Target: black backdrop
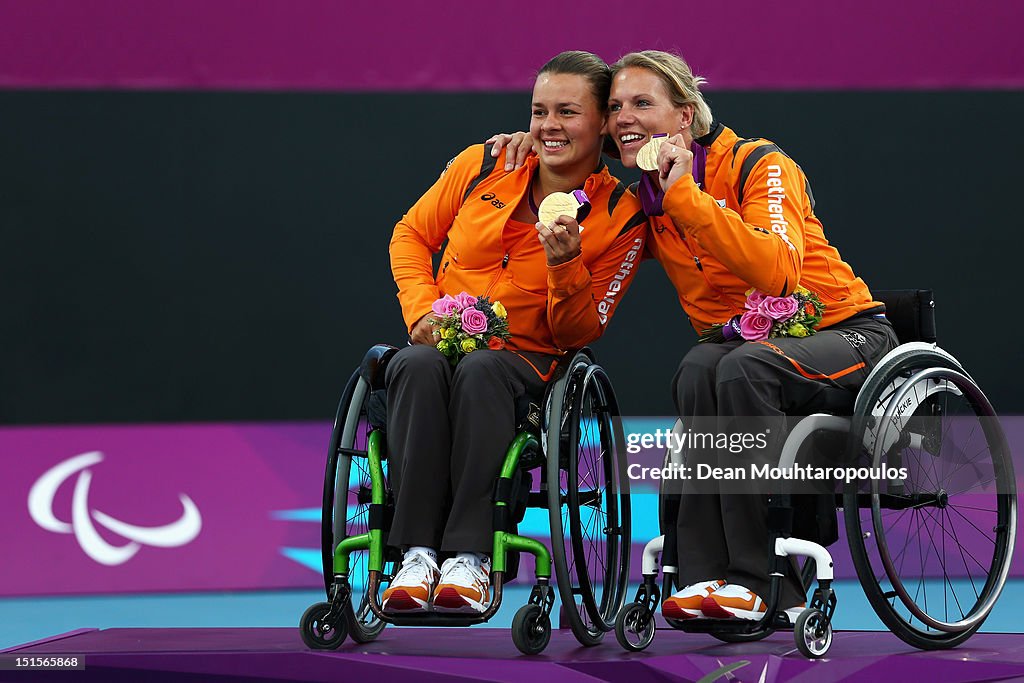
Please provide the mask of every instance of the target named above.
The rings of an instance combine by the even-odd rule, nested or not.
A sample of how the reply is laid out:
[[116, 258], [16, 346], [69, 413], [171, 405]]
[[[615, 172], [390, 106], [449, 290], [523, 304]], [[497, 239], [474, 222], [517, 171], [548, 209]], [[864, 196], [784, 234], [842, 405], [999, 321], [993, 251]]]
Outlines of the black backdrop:
[[[0, 100], [0, 423], [319, 419], [331, 415], [344, 380], [369, 343], [405, 339], [386, 252], [392, 226], [457, 151], [494, 131], [520, 128], [528, 123], [527, 94], [288, 94], [5, 91]], [[963, 361], [1002, 413], [1024, 412], [1018, 385], [1021, 276], [1020, 197], [1024, 92], [726, 92], [709, 94], [714, 113], [743, 136], [771, 137], [799, 162], [810, 177], [827, 236], [872, 288], [933, 287], [937, 294], [940, 343]], [[678, 360], [695, 339], [658, 264], [646, 262], [605, 338], [595, 344], [600, 360], [610, 371], [625, 414], [671, 415], [668, 382]]]

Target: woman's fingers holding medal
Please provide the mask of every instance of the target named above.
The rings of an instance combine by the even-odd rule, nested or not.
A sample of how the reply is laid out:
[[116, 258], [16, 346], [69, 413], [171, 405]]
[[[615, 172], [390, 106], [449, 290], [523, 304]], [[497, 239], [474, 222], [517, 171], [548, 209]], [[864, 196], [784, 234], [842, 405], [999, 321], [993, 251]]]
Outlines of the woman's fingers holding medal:
[[537, 222], [535, 226], [538, 232], [538, 238], [544, 248], [547, 259], [548, 265], [557, 265], [571, 260], [581, 253], [580, 226], [575, 219], [567, 215], [559, 215], [549, 226], [541, 222]]
[[681, 134], [677, 134], [668, 138], [661, 146], [658, 155], [658, 165], [659, 179], [663, 190], [667, 191], [669, 187], [684, 175], [692, 171], [693, 155]]

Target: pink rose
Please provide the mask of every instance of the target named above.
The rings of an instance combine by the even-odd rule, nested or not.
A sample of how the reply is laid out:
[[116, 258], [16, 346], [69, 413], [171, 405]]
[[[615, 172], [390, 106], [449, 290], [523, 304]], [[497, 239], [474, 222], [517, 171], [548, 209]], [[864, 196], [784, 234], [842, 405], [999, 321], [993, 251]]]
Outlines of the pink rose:
[[754, 289], [747, 297], [745, 304], [745, 308], [748, 310], [755, 311], [759, 310], [761, 303], [767, 298], [765, 294]]
[[449, 295], [446, 295], [432, 303], [431, 309], [433, 313], [441, 317], [446, 317], [459, 310], [458, 305], [455, 299]]
[[745, 340], [752, 341], [760, 341], [768, 338], [773, 324], [772, 319], [758, 311], [746, 311], [740, 318], [739, 326], [741, 335]]
[[463, 331], [468, 334], [479, 334], [487, 331], [487, 316], [482, 312], [474, 308], [465, 308], [461, 314], [461, 321]]
[[759, 312], [775, 321], [786, 320], [794, 315], [799, 310], [799, 303], [792, 297], [774, 297], [768, 296], [763, 299], [758, 309]]
[[464, 292], [461, 292], [455, 296], [455, 300], [458, 305], [458, 310], [461, 311], [473, 307], [477, 302], [477, 298]]

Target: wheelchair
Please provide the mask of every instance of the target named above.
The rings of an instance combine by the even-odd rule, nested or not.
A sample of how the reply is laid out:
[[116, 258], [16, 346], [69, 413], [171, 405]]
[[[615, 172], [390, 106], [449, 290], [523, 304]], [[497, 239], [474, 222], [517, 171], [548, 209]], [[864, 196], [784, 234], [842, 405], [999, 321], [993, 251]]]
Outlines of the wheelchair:
[[[327, 601], [310, 606], [299, 621], [302, 639], [310, 649], [336, 649], [349, 635], [358, 644], [373, 641], [388, 624], [416, 626], [466, 626], [490, 620], [501, 606], [503, 585], [515, 577], [520, 552], [534, 555], [536, 580], [527, 603], [518, 610], [511, 625], [515, 646], [525, 654], [539, 654], [549, 643], [555, 594], [550, 582], [553, 565], [563, 616], [581, 645], [596, 646], [611, 629], [625, 598], [631, 542], [629, 486], [625, 471], [623, 431], [612, 384], [587, 348], [560, 364], [559, 377], [547, 387], [543, 412], [537, 405], [516, 412], [520, 430], [507, 450], [493, 494], [494, 541], [491, 572], [492, 602], [481, 615], [429, 613], [402, 615], [383, 612], [380, 598], [402, 561], [401, 549], [386, 544], [394, 503], [389, 484], [386, 439], [385, 368], [398, 349], [383, 345], [373, 346], [348, 381], [338, 406], [327, 457], [322, 510], [322, 560]], [[548, 509], [551, 547], [516, 533], [527, 507]], [[534, 490], [532, 470], [539, 470], [539, 485]]]
[[[709, 634], [727, 643], [761, 640], [776, 630], [793, 630], [797, 647], [806, 658], [823, 658], [831, 645], [836, 596], [832, 589], [833, 559], [824, 546], [837, 540], [836, 509], [841, 507], [854, 568], [871, 606], [886, 627], [906, 643], [923, 650], [953, 649], [977, 631], [990, 613], [1006, 581], [1016, 535], [1017, 503], [1010, 449], [990, 402], [958, 361], [936, 344], [933, 295], [925, 289], [877, 292], [901, 344], [881, 359], [856, 395], [853, 407], [836, 407], [845, 417], [821, 413], [803, 418], [788, 434], [778, 465], [784, 471], [823, 441], [843, 456], [846, 466], [869, 469], [864, 478], [843, 482], [826, 495], [791, 495], [783, 490], [769, 497], [769, 526], [774, 554], [766, 613], [759, 621], [702, 619], [666, 620], [672, 629]], [[623, 608], [616, 620], [616, 639], [625, 650], [642, 651], [652, 642], [656, 631], [654, 616], [662, 597], [677, 591], [675, 517], [679, 501], [659, 495], [663, 535], [646, 544], [642, 564], [643, 581], [633, 602]], [[807, 557], [800, 572], [805, 589], [818, 582], [806, 608], [792, 624], [778, 604], [782, 580], [790, 555]], [[681, 454], [669, 450], [665, 461], [682, 464]], [[657, 586], [658, 556], [662, 559], [663, 587]], [[816, 539], [794, 537], [797, 529]]]

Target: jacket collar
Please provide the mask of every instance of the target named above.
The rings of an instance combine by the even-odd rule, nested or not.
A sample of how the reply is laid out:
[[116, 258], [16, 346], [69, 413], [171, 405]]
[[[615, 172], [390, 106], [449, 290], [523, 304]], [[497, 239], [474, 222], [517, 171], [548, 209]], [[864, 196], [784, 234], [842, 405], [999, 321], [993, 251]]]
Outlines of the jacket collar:
[[725, 126], [716, 120], [713, 119], [708, 133], [703, 136], [695, 139], [698, 144], [706, 148], [712, 145], [722, 133], [725, 129]]

